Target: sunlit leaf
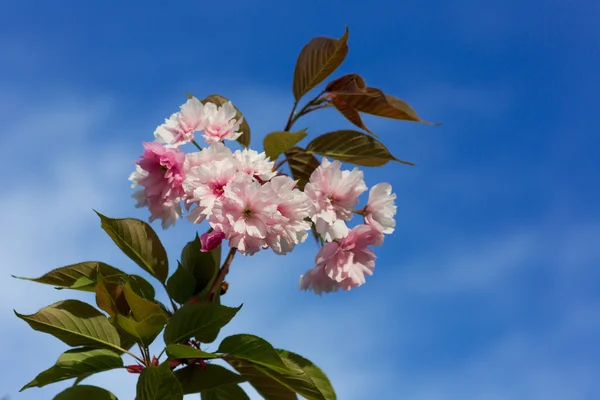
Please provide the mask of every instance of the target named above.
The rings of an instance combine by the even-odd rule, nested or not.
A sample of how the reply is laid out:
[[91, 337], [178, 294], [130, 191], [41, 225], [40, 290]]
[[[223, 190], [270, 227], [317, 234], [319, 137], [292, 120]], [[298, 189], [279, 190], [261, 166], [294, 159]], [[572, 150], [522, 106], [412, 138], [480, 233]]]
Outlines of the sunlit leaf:
[[141, 374], [137, 384], [136, 396], [138, 400], [183, 400], [183, 393], [181, 385], [169, 367], [169, 363], [164, 363], [157, 367], [152, 366], [144, 369]]
[[159, 280], [164, 283], [168, 276], [168, 261], [166, 252], [157, 235], [150, 225], [143, 221], [129, 218], [123, 219], [117, 219], [109, 218], [97, 212], [101, 220], [102, 227], [108, 234], [115, 243], [124, 253], [141, 267]]
[[90, 400], [118, 400], [116, 396], [110, 392], [106, 390], [99, 387], [87, 385], [76, 385], [68, 388], [62, 392], [55, 396], [53, 400], [83, 400], [81, 399]]
[[347, 40], [348, 38], [348, 29], [346, 28], [344, 35], [339, 39], [320, 37], [315, 38], [302, 48], [297, 60], [294, 73], [293, 88], [294, 97], [297, 101], [313, 88], [320, 83], [339, 67], [344, 60], [348, 52]]
[[143, 321], [154, 315], [164, 315], [164, 312], [160, 305], [156, 302], [151, 300], [145, 299], [137, 294], [133, 289], [129, 282], [124, 285], [124, 297], [132, 312], [134, 319], [138, 321]]
[[289, 150], [307, 136], [306, 129], [295, 132], [287, 132], [281, 131], [273, 132], [265, 136], [263, 143], [264, 145], [264, 151], [269, 158], [274, 161], [279, 157], [279, 155]]
[[312, 154], [308, 153], [303, 149], [299, 147], [294, 147], [285, 153], [293, 179], [298, 181], [298, 187], [303, 190], [311, 175], [320, 164], [320, 163]]
[[215, 331], [226, 325], [242, 307], [233, 308], [210, 302], [199, 302], [185, 305], [174, 313], [166, 327], [164, 334], [164, 340], [167, 345], [181, 342], [195, 336], [200, 342], [209, 343], [216, 340]]
[[316, 138], [308, 144], [306, 152], [313, 153], [350, 163], [363, 166], [380, 166], [385, 164], [389, 161], [396, 161], [406, 164], [413, 165], [412, 163], [395, 158], [383, 144], [376, 139], [370, 136], [357, 131], [349, 130], [341, 130], [322, 135]]
[[123, 367], [123, 362], [120, 356], [113, 351], [105, 349], [98, 349], [80, 348], [67, 351], [60, 356], [55, 365], [48, 369], [37, 375], [36, 378], [23, 387], [21, 391], [33, 387], [42, 387], [49, 384], [73, 378], [79, 378], [86, 377], [92, 374]]
[[166, 316], [163, 313], [152, 315], [143, 320], [138, 321], [133, 318], [118, 314], [114, 316], [114, 323], [126, 334], [134, 341], [148, 347], [153, 342], [163, 329], [168, 321]]
[[205, 391], [213, 390], [221, 387], [244, 382], [245, 378], [219, 365], [211, 364], [207, 364], [205, 368], [195, 365], [189, 366], [175, 371], [175, 375], [181, 384], [184, 394], [199, 393]]
[[87, 291], [94, 292], [94, 286], [97, 274], [99, 272], [106, 277], [125, 274], [124, 272], [105, 263], [96, 261], [88, 261], [55, 269], [38, 278], [13, 277], [20, 279], [28, 280], [63, 288], [68, 288]]
[[33, 315], [25, 315], [14, 312], [18, 317], [24, 320], [35, 330], [51, 334], [70, 346], [74, 347], [81, 346], [95, 348], [111, 348], [121, 351], [120, 339], [116, 329], [103, 314], [89, 304], [76, 300], [64, 300], [43, 308]]

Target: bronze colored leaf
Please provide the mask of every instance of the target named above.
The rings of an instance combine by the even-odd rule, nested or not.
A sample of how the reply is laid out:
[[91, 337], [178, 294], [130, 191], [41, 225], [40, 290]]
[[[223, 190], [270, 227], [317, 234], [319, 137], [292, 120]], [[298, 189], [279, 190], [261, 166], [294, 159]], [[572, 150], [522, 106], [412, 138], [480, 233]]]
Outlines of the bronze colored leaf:
[[382, 93], [381, 89], [366, 87], [367, 95], [341, 95], [337, 96], [348, 105], [361, 112], [378, 116], [400, 120], [413, 121], [428, 124], [432, 123], [422, 120], [412, 108], [405, 102], [393, 96]]
[[332, 99], [331, 104], [349, 121], [358, 127], [362, 129], [376, 137], [378, 136], [369, 130], [364, 123], [358, 111], [351, 106], [350, 106], [341, 98], [336, 96]]
[[365, 166], [380, 166], [385, 164], [389, 161], [397, 161], [406, 164], [413, 165], [412, 163], [395, 158], [383, 144], [374, 138], [360, 132], [351, 130], [341, 130], [322, 135], [316, 138], [308, 144], [306, 152], [319, 154], [323, 156], [358, 165]]
[[367, 92], [366, 89], [367, 87], [363, 79], [357, 74], [348, 74], [334, 80], [327, 85], [325, 91], [329, 93], [341, 94], [350, 95], [362, 95], [375, 96], [378, 94]]
[[293, 179], [298, 180], [298, 188], [302, 190], [309, 180], [312, 173], [320, 164], [320, 163], [313, 155], [308, 153], [303, 148], [295, 147], [285, 153], [286, 155]]
[[348, 52], [347, 40], [349, 32], [347, 27], [344, 34], [340, 39], [322, 37], [318, 37], [311, 40], [308, 44], [304, 46], [299, 55], [295, 67], [293, 85], [293, 91], [296, 102], [308, 92], [324, 80], [339, 67], [344, 60]]

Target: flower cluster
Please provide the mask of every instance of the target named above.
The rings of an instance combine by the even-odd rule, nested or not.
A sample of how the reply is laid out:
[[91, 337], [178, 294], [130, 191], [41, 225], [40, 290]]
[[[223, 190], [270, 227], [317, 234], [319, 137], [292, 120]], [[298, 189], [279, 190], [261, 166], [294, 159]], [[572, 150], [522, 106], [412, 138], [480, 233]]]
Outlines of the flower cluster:
[[[262, 249], [271, 248], [276, 254], [286, 254], [306, 240], [312, 227], [324, 243], [315, 259], [315, 266], [300, 277], [300, 288], [318, 293], [335, 291], [339, 288], [346, 290], [362, 285], [366, 276], [372, 275], [376, 256], [368, 246], [381, 246], [384, 234], [392, 233], [395, 226], [395, 197], [388, 183], [380, 183], [371, 188], [366, 206], [359, 210], [355, 209], [362, 194], [368, 189], [363, 179], [363, 172], [357, 169], [343, 171], [341, 163], [323, 158], [320, 166], [314, 170], [303, 191], [299, 190], [296, 181], [276, 170], [273, 162], [265, 154], [249, 149], [232, 151], [222, 142], [240, 137], [239, 128], [242, 118], [236, 119], [236, 110], [230, 102], [219, 107], [209, 102], [204, 103], [193, 97], [155, 131], [156, 142], [143, 143], [144, 151], [130, 177], [133, 187], [141, 187], [134, 195], [138, 202], [137, 207], [147, 206], [151, 214], [150, 221], [161, 218], [163, 229], [173, 225], [186, 209], [188, 221], [199, 224], [206, 221], [211, 228], [201, 236], [202, 251], [209, 251], [220, 246], [223, 240], [244, 255], [252, 255]], [[195, 142], [194, 134], [201, 131], [208, 146], [199, 151], [186, 154], [178, 148], [188, 142]], [[350, 229], [347, 225], [355, 213], [362, 215], [365, 222]]]

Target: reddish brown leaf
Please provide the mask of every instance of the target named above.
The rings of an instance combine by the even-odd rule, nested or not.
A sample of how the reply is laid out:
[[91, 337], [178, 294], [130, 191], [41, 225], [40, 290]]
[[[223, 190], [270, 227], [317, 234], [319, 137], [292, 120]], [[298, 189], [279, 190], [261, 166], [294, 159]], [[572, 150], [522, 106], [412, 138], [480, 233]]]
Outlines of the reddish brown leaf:
[[308, 44], [304, 46], [299, 55], [295, 67], [293, 85], [293, 91], [296, 101], [320, 83], [339, 67], [344, 60], [348, 52], [347, 40], [348, 38], [348, 27], [343, 36], [339, 39], [323, 37], [318, 37], [311, 40]]
[[376, 96], [377, 94], [370, 93], [366, 91], [367, 86], [362, 78], [357, 74], [348, 74], [334, 80], [327, 85], [325, 91], [329, 93], [343, 94], [348, 95], [357, 95], [359, 94], [372, 96]]
[[368, 95], [343, 95], [335, 96], [341, 98], [346, 104], [361, 112], [378, 116], [400, 120], [404, 120], [432, 124], [429, 122], [422, 120], [412, 108], [405, 102], [393, 96], [385, 94], [379, 89], [367, 87]]
[[369, 130], [364, 123], [358, 111], [352, 107], [347, 104], [342, 98], [334, 97], [331, 102], [332, 105], [349, 121], [358, 127], [362, 129], [376, 137], [376, 135]]

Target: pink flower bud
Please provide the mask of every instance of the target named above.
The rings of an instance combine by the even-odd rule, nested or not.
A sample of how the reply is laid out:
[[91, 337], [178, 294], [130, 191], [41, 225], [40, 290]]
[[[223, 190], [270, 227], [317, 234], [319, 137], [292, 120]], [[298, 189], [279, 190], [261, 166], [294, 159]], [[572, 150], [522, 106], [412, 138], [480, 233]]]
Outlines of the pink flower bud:
[[202, 245], [201, 252], [207, 252], [213, 250], [217, 248], [221, 245], [222, 241], [225, 237], [225, 235], [223, 232], [211, 231], [213, 232], [208, 232], [200, 236], [200, 240]]

